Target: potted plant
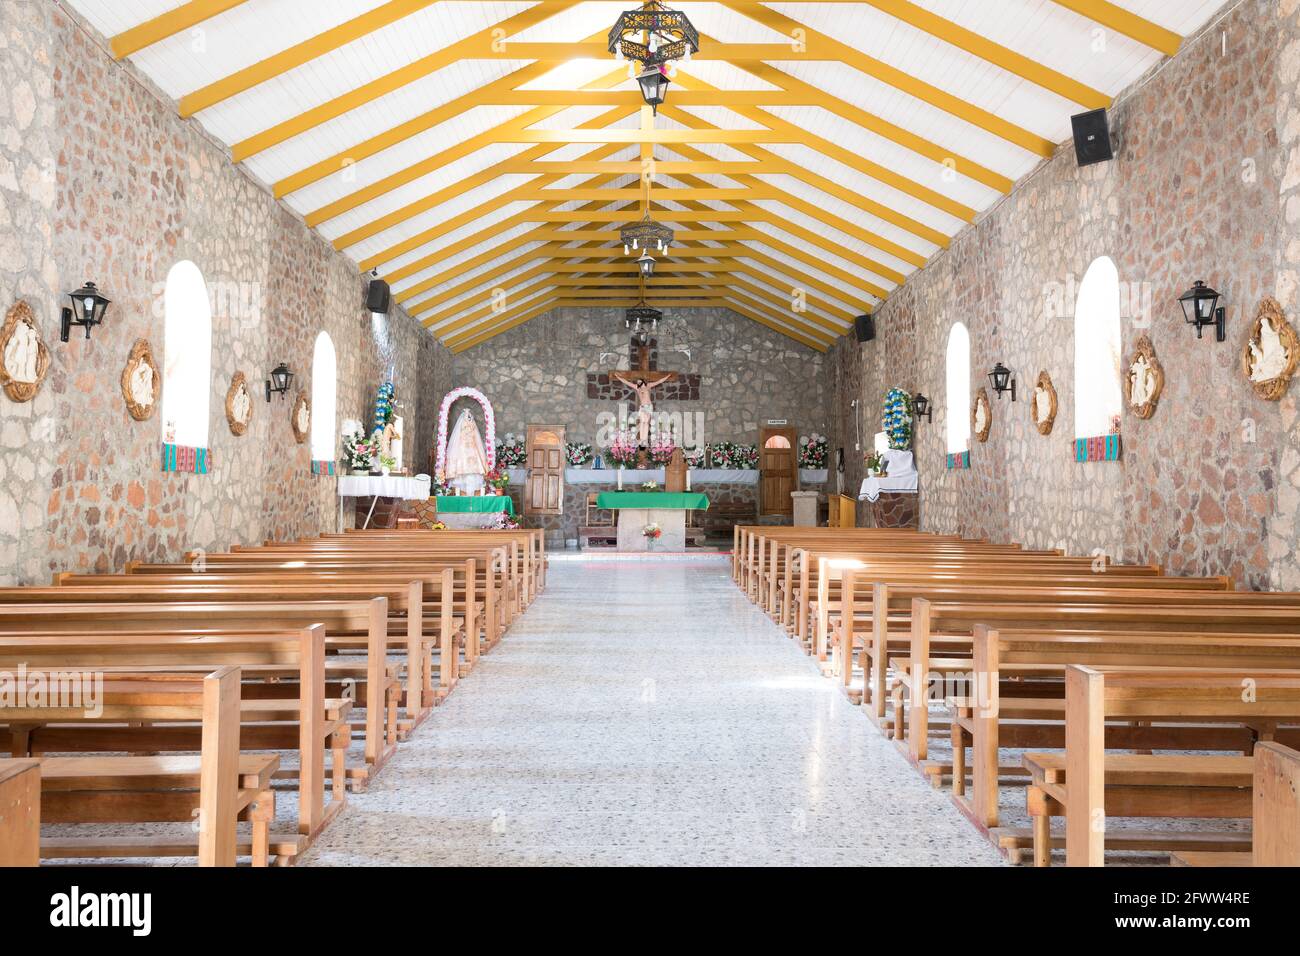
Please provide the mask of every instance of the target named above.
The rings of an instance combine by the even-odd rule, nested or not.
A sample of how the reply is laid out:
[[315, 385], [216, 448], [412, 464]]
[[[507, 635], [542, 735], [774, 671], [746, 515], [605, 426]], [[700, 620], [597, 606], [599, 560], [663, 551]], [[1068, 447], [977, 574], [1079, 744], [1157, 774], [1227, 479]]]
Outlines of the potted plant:
[[869, 476], [878, 478], [887, 476], [887, 462], [882, 453], [874, 452], [864, 457], [864, 463]]
[[344, 435], [342, 440], [343, 456], [351, 474], [369, 476], [374, 460], [375, 447], [366, 436], [360, 433], [350, 433]]
[[486, 473], [484, 476], [485, 485], [491, 488], [498, 495], [504, 495], [510, 483], [510, 479], [504, 468], [498, 467]]
[[660, 487], [656, 481], [648, 481], [641, 484], [640, 488], [642, 492], [655, 492], [659, 491]]

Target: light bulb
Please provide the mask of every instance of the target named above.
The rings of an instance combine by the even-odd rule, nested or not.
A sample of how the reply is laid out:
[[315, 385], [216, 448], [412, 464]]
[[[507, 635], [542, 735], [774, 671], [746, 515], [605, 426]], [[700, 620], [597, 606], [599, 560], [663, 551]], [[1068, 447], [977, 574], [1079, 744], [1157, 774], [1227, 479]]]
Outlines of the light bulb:
[[624, 253], [624, 255], [629, 255], [630, 251], [629, 246], [625, 243], [623, 247]]

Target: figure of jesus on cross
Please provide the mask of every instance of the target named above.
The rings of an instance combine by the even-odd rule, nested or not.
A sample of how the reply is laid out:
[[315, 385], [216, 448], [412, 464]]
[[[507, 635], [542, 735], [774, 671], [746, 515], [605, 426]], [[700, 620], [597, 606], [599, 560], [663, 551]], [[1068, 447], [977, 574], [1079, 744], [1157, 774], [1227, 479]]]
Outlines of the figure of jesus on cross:
[[653, 389], [666, 383], [676, 381], [679, 377], [677, 372], [659, 370], [652, 368], [650, 342], [639, 345], [639, 361], [637, 367], [625, 371], [619, 370], [610, 373], [610, 378], [618, 381], [632, 389], [636, 393], [638, 401], [638, 444], [644, 447], [648, 447], [654, 414]]

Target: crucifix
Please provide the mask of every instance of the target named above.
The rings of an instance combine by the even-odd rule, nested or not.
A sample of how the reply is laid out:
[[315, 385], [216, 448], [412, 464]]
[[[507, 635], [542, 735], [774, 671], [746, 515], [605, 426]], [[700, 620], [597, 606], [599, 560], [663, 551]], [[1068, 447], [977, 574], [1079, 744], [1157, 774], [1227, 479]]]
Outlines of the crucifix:
[[679, 373], [655, 369], [651, 359], [652, 343], [649, 339], [639, 345], [639, 361], [636, 367], [626, 370], [617, 370], [609, 373], [609, 379], [620, 382], [635, 392], [638, 400], [638, 443], [647, 447], [654, 412], [652, 391], [659, 386], [679, 379]]

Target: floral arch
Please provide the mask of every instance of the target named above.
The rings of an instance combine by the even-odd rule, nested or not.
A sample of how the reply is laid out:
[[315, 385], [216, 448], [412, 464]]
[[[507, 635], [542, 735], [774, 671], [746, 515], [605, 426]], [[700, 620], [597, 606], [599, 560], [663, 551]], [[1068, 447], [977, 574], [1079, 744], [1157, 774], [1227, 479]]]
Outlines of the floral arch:
[[439, 411], [437, 442], [436, 476], [442, 475], [445, 469], [448, 435], [448, 422], [450, 407], [461, 397], [472, 397], [482, 407], [484, 415], [484, 441], [489, 471], [495, 468], [495, 419], [491, 403], [479, 390], [467, 386], [452, 390], [444, 398]]

